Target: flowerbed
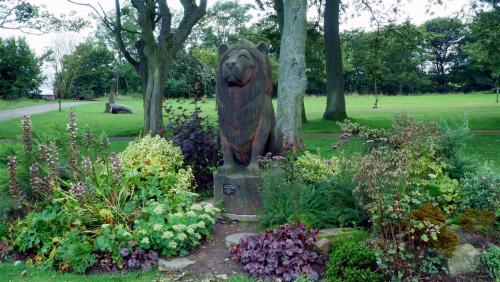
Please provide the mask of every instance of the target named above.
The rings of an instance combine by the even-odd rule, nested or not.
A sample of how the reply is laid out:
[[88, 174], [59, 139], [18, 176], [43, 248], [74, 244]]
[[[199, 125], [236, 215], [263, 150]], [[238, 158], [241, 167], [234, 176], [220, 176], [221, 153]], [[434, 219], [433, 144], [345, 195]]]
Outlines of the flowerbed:
[[19, 160], [21, 167], [29, 167], [30, 175], [18, 173], [18, 158], [11, 157], [9, 163], [9, 187], [12, 194], [20, 205], [31, 211], [11, 228], [10, 239], [13, 250], [26, 256], [28, 262], [38, 266], [82, 273], [92, 270], [111, 271], [126, 269], [146, 269], [156, 264], [159, 256], [185, 255], [211, 233], [218, 209], [207, 203], [195, 204], [194, 178], [190, 167], [184, 166], [182, 153], [172, 143], [161, 138], [148, 136], [133, 142], [119, 155], [105, 153], [106, 140], [96, 136], [87, 131], [81, 136], [77, 134], [76, 116], [69, 112], [67, 154], [54, 143], [38, 144], [37, 151], [33, 149], [29, 116], [24, 119], [24, 154]]

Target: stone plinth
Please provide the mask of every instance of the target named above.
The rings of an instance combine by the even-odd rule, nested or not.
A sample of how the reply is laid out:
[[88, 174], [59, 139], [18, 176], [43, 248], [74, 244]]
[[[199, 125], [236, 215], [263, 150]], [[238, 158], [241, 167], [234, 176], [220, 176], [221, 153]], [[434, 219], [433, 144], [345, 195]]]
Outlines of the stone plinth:
[[266, 173], [262, 172], [257, 175], [249, 175], [243, 167], [234, 172], [228, 173], [217, 171], [214, 174], [214, 199], [216, 204], [220, 204], [224, 211], [226, 216], [231, 219], [243, 221], [256, 221], [257, 219], [256, 215], [260, 207], [261, 202], [260, 195], [260, 191], [263, 186]]

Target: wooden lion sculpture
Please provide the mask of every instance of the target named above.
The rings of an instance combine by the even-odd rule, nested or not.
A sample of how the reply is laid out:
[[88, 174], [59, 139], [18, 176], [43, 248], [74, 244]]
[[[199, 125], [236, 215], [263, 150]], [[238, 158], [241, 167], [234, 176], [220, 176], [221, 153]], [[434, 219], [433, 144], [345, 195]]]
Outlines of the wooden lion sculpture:
[[217, 74], [217, 102], [221, 141], [224, 164], [220, 169], [224, 172], [233, 172], [240, 166], [246, 167], [248, 173], [254, 174], [258, 172], [258, 158], [273, 150], [275, 119], [272, 103], [272, 89], [271, 68], [267, 53], [269, 48], [262, 42], [256, 45], [247, 40], [243, 39], [232, 47], [225, 44], [219, 45], [219, 52], [220, 62]]

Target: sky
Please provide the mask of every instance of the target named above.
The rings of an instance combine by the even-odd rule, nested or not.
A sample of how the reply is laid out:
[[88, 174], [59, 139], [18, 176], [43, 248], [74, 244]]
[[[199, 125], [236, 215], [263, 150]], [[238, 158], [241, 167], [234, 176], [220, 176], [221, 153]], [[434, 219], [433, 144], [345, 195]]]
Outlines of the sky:
[[[400, 12], [398, 13], [397, 22], [401, 22], [407, 19], [413, 23], [418, 25], [434, 17], [443, 17], [461, 15], [461, 12], [470, 0], [445, 0], [443, 5], [429, 8], [426, 0], [401, 0], [399, 7]], [[61, 40], [61, 38], [70, 38], [76, 43], [84, 41], [90, 35], [94, 32], [95, 25], [93, 24], [77, 33], [52, 33], [41, 35], [29, 35], [16, 31], [0, 29], [0, 37], [3, 38], [11, 36], [24, 36], [31, 48], [35, 51], [37, 55], [41, 55], [56, 40]], [[44, 5], [48, 11], [56, 15], [69, 13], [71, 11], [75, 11], [81, 18], [89, 18], [92, 11], [90, 8], [76, 5], [68, 2], [67, 0], [28, 0], [28, 2], [38, 5]], [[341, 20], [340, 30], [347, 30], [356, 28], [367, 29], [372, 29], [374, 25], [370, 21], [370, 15], [366, 12], [357, 12], [358, 7], [348, 7]], [[74, 0], [79, 2], [88, 3], [95, 5], [100, 4], [104, 10], [114, 10], [114, 1], [110, 0]], [[397, 0], [383, 0], [383, 4], [378, 9], [383, 12], [392, 11], [389, 9]], [[172, 10], [182, 10], [182, 7], [178, 0], [167, 0]], [[308, 10], [308, 20], [314, 20], [318, 17], [316, 9], [312, 8]], [[256, 17], [263, 14], [263, 12], [255, 10], [250, 12]], [[255, 0], [240, 0], [239, 3], [244, 3], [255, 4]], [[214, 4], [217, 0], [208, 0], [208, 7]], [[43, 71], [50, 77], [51, 70], [47, 68]]]

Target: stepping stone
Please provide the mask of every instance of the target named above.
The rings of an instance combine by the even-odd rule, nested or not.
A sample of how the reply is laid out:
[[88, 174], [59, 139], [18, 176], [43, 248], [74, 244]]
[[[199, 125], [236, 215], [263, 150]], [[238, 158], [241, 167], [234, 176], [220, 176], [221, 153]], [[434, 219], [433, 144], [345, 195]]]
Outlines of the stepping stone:
[[185, 258], [178, 258], [167, 260], [160, 258], [158, 262], [159, 270], [162, 271], [174, 271], [183, 269], [195, 263], [196, 261]]
[[480, 252], [470, 244], [465, 244], [457, 246], [450, 259], [448, 259], [448, 268], [450, 276], [455, 276], [462, 273], [470, 272], [474, 272], [478, 268], [480, 261]]
[[330, 239], [326, 238], [322, 238], [318, 240], [315, 245], [318, 252], [319, 252], [324, 255], [328, 255], [330, 250]]
[[234, 245], [238, 244], [240, 241], [242, 239], [249, 236], [255, 235], [255, 233], [236, 233], [234, 234], [228, 235], [225, 239], [225, 243], [226, 247], [231, 247]]

